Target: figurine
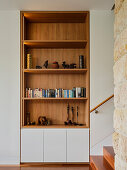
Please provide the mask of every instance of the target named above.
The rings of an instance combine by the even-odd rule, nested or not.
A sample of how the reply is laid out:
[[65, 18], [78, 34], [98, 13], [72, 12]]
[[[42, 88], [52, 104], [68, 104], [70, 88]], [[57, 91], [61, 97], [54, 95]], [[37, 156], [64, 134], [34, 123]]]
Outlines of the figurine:
[[74, 63], [69, 64], [71, 65], [67, 64], [66, 64], [65, 60], [62, 64], [62, 67], [63, 65], [64, 69], [68, 69], [68, 68], [72, 69], [76, 68], [76, 64]]
[[62, 67], [63, 65], [64, 69], [69, 68], [69, 66], [70, 65], [66, 64], [65, 60], [62, 64]]
[[47, 70], [48, 66], [48, 60], [46, 60], [44, 64], [44, 66]]
[[36, 65], [36, 69], [42, 69], [42, 66]]
[[65, 125], [72, 125], [73, 124], [71, 120], [69, 120], [69, 108], [70, 110], [69, 105], [68, 103], [67, 108], [67, 121], [64, 122]]
[[38, 124], [41, 125], [50, 125], [51, 123], [49, 119], [48, 119], [44, 116], [40, 116], [38, 119]]
[[75, 63], [71, 63], [70, 65], [70, 69], [72, 69], [76, 68], [76, 64]]

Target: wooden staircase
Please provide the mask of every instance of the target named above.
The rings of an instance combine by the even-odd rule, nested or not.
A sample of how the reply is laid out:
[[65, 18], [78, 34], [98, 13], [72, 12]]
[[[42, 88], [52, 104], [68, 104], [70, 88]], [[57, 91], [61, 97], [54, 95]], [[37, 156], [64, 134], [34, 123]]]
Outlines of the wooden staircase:
[[90, 161], [91, 169], [94, 170], [113, 170], [115, 169], [114, 164], [114, 156], [115, 156], [114, 152], [113, 147], [109, 146], [105, 146], [104, 148], [103, 146], [103, 156], [91, 156]]

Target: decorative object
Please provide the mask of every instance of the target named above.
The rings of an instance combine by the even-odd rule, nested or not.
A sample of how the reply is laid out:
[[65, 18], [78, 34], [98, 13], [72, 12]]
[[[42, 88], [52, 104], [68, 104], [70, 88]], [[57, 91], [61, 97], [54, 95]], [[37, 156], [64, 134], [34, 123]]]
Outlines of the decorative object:
[[30, 112], [27, 112], [26, 115], [26, 124], [29, 125], [30, 125]]
[[46, 60], [43, 66], [47, 69], [48, 67], [48, 60]]
[[36, 125], [35, 121], [31, 122], [30, 121], [30, 125]]
[[72, 63], [69, 65], [70, 64], [66, 64], [65, 60], [62, 64], [63, 68], [66, 69], [70, 69], [68, 68], [72, 69], [76, 68], [76, 63]]
[[74, 125], [74, 107], [73, 106], [71, 107], [72, 113], [72, 122]]
[[38, 119], [38, 124], [41, 125], [50, 125], [51, 123], [51, 121], [44, 116], [40, 116]]
[[59, 65], [57, 61], [53, 62], [51, 67], [54, 69], [58, 69], [59, 67]]
[[65, 125], [72, 125], [72, 121], [70, 120], [69, 119], [69, 112], [70, 106], [69, 108], [69, 104], [68, 102], [67, 109], [67, 121], [64, 122]]
[[31, 69], [32, 67], [32, 58], [31, 54], [27, 54], [27, 69]]
[[81, 55], [79, 57], [79, 68], [82, 69], [84, 68], [84, 57], [85, 56]]
[[71, 69], [72, 69], [76, 68], [76, 64], [75, 63], [71, 63], [69, 67]]
[[65, 60], [62, 64], [62, 67], [63, 65], [64, 69], [69, 68], [69, 66], [70, 65], [66, 64]]
[[36, 68], [37, 69], [42, 69], [42, 66], [37, 65]]
[[77, 125], [78, 123], [78, 105], [77, 107]]

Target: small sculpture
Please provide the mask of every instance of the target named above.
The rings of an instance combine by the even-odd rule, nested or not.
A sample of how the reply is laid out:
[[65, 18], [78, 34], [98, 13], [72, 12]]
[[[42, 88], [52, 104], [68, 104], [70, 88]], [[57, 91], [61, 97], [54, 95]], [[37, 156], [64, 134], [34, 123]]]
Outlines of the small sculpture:
[[62, 64], [62, 66], [65, 68], [63, 69], [69, 68], [69, 64], [66, 64], [65, 60]]
[[76, 68], [76, 64], [75, 63], [71, 63], [70, 65], [70, 69], [72, 69]]
[[46, 60], [44, 64], [44, 66], [47, 70], [48, 66], [48, 60]]
[[50, 125], [50, 123], [51, 123], [49, 119], [48, 119], [44, 116], [40, 116], [38, 119], [38, 124], [41, 125]]
[[72, 69], [76, 68], [76, 64], [74, 63], [69, 64], [71, 65], [67, 64], [66, 64], [65, 60], [62, 64], [62, 67], [63, 65], [64, 69], [68, 69], [68, 68]]
[[42, 66], [36, 65], [36, 69], [42, 69]]

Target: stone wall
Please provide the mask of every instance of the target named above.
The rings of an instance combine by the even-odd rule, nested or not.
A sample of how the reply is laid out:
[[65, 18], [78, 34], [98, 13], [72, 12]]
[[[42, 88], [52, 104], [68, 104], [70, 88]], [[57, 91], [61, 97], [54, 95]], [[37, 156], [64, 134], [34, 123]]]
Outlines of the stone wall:
[[113, 145], [115, 153], [115, 169], [118, 170], [127, 170], [127, 0], [115, 0], [115, 15], [114, 34], [114, 40], [115, 38], [114, 45], [114, 82], [115, 86], [114, 93], [114, 102], [115, 106], [114, 117], [114, 127], [115, 131], [113, 135]]

